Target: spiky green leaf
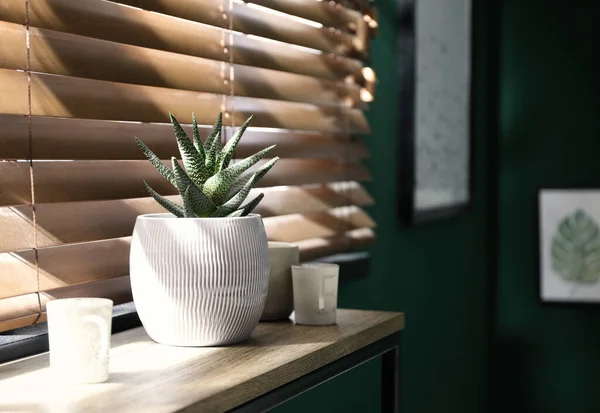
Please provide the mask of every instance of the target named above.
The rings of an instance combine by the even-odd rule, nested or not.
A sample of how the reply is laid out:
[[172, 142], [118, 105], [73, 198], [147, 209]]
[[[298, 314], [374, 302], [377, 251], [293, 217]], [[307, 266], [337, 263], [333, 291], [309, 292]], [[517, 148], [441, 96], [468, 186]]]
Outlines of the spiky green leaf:
[[191, 204], [191, 208], [195, 213], [196, 217], [208, 217], [214, 212], [217, 207], [213, 204], [199, 188], [195, 186], [189, 186], [189, 201]]
[[251, 213], [262, 200], [264, 197], [264, 193], [261, 193], [258, 195], [245, 205], [226, 216], [231, 217], [235, 217], [246, 216]]
[[222, 170], [207, 180], [203, 187], [203, 192], [217, 205], [221, 203], [231, 186], [240, 175], [264, 157], [269, 151], [273, 149], [275, 145], [273, 145], [263, 150], [258, 152], [253, 155]]
[[236, 195], [222, 205], [218, 207], [215, 211], [211, 216], [216, 217], [223, 217], [228, 215], [237, 209], [245, 200], [256, 181], [256, 173], [252, 177]]
[[[232, 185], [224, 197], [225, 201], [230, 199], [243, 188], [246, 183], [251, 179], [254, 173], [248, 173], [241, 176]], [[266, 174], [275, 164], [279, 159], [278, 157], [273, 158], [259, 169], [256, 173], [256, 179], [254, 185], [260, 181]]]
[[194, 184], [178, 162], [176, 158], [172, 157], [173, 170], [177, 179], [177, 186], [184, 201], [184, 205], [186, 203], [185, 192], [189, 190], [190, 199], [192, 203], [190, 207], [194, 211], [196, 216], [208, 216], [217, 208], [212, 201]]
[[220, 138], [222, 127], [222, 113], [219, 113], [219, 114], [211, 132], [204, 144], [204, 149], [206, 153], [212, 146], [215, 139], [218, 141]]
[[169, 114], [172, 123], [180, 153], [185, 167], [192, 181], [197, 185], [203, 185], [206, 178], [204, 162], [204, 157], [198, 152], [187, 134], [173, 114]]
[[248, 203], [242, 207], [243, 211], [242, 216], [246, 216], [252, 212], [261, 201], [264, 197], [264, 193], [261, 193], [258, 195]]
[[201, 140], [199, 133], [198, 126], [194, 113], [192, 113], [192, 120], [193, 138], [193, 142], [194, 146], [201, 157], [203, 159], [205, 159], [205, 153], [202, 141]]
[[216, 137], [213, 141], [211, 147], [206, 150], [206, 154], [205, 169], [209, 178], [211, 176], [216, 172], [217, 164], [217, 159], [219, 152], [221, 148], [220, 137], [220, 133], [217, 133]]
[[146, 181], [144, 181], [144, 185], [151, 196], [163, 207], [177, 217], [184, 217], [184, 211], [182, 207], [174, 203], [168, 199], [164, 197], [159, 194], [148, 185]]
[[157, 170], [164, 177], [173, 185], [176, 186], [176, 179], [174, 173], [145, 145], [139, 138], [135, 137], [137, 144], [150, 162]]
[[194, 218], [196, 217], [196, 213], [194, 211], [192, 207], [192, 202], [190, 192], [190, 188], [193, 186], [189, 186], [185, 191], [182, 197], [184, 209], [184, 216], [187, 218]]
[[219, 171], [229, 166], [229, 164], [233, 156], [233, 154], [242, 136], [252, 120], [253, 116], [250, 116], [244, 123], [236, 132], [233, 137], [229, 140], [225, 146], [221, 151], [218, 157], [218, 169]]
[[193, 182], [186, 172], [181, 166], [175, 157], [172, 157], [171, 159], [173, 171], [176, 179], [176, 186], [181, 196], [184, 194], [186, 189], [191, 185], [193, 185]]

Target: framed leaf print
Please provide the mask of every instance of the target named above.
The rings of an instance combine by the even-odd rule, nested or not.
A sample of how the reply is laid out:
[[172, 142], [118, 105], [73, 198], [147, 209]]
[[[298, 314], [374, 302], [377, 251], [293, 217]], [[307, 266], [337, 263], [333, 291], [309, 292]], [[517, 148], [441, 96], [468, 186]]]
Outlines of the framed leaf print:
[[600, 303], [600, 190], [592, 189], [542, 189], [539, 194], [540, 296], [543, 302], [588, 303]]
[[472, 0], [397, 0], [398, 13], [397, 74], [399, 89], [400, 188], [399, 211], [402, 224], [407, 226], [454, 216], [463, 213], [471, 205], [472, 191], [472, 165], [473, 145], [471, 137], [472, 117]]

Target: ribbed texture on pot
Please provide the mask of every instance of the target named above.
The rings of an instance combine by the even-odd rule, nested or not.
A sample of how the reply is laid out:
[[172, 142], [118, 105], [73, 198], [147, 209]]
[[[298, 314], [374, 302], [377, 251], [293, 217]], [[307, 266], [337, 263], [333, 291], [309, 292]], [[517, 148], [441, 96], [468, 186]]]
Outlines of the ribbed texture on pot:
[[260, 318], [267, 294], [269, 273], [269, 260], [266, 233], [260, 216], [256, 215], [241, 218], [179, 219], [169, 214], [152, 214], [138, 217], [133, 234], [130, 257], [130, 272], [133, 297], [140, 318], [149, 336], [159, 343], [182, 346], [210, 346], [231, 344], [245, 340], [250, 336]]

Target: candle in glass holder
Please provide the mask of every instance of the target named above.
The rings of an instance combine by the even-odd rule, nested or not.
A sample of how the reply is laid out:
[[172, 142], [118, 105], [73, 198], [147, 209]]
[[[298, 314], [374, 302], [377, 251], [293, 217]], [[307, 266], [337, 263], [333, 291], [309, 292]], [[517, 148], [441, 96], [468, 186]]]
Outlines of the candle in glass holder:
[[50, 369], [55, 379], [67, 383], [77, 384], [100, 383], [106, 381], [109, 375], [108, 362], [110, 345], [113, 302], [109, 299], [97, 298], [70, 298], [53, 300], [47, 303], [48, 326], [50, 357]]
[[338, 264], [322, 263], [310, 263], [292, 267], [295, 320], [297, 324], [316, 325], [327, 325], [336, 323], [337, 298], [338, 290], [339, 268]]

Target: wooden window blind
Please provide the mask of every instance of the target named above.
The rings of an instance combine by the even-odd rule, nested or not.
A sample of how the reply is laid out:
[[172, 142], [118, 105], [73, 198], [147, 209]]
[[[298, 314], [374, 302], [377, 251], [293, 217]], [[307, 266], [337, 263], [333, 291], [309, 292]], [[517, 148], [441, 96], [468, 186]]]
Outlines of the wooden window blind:
[[168, 118], [169, 110], [189, 126], [193, 111], [205, 137], [219, 112], [224, 112], [224, 140], [252, 113], [255, 118], [234, 156], [245, 157], [271, 144], [278, 144], [273, 154], [282, 158], [253, 192], [263, 191], [266, 196], [256, 211], [262, 215], [270, 239], [298, 243], [303, 261], [364, 246], [374, 240], [374, 222], [362, 209], [374, 202], [361, 184], [371, 178], [362, 161], [369, 155], [359, 137], [370, 132], [363, 110], [374, 95], [374, 72], [365, 65], [375, 24], [367, 1], [341, 2], [310, 0], [257, 0], [250, 2], [227, 0], [13, 0], [0, 2], [0, 332], [45, 320], [45, 302], [54, 298], [81, 296], [108, 297], [119, 303], [131, 300], [128, 272], [129, 241], [138, 214], [165, 212], [147, 195], [142, 180], [179, 203], [175, 190], [148, 163], [132, 138], [137, 135], [163, 160], [179, 153]]

